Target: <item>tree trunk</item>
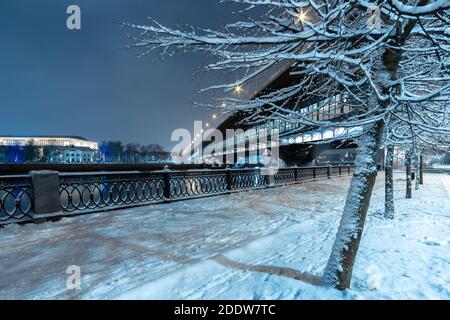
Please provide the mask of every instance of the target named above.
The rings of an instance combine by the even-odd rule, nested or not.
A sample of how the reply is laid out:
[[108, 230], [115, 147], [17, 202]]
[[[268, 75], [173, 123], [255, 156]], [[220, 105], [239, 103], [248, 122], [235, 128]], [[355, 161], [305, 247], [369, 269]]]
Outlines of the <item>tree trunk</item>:
[[406, 197], [407, 199], [411, 199], [412, 197], [412, 192], [411, 173], [411, 155], [410, 151], [407, 151], [406, 156], [405, 162], [406, 168]]
[[389, 145], [387, 148], [386, 158], [385, 173], [385, 212], [384, 217], [390, 219], [394, 219], [394, 190], [393, 171], [394, 149], [394, 145]]
[[[343, 290], [350, 287], [352, 272], [364, 225], [371, 197], [377, 174], [377, 167], [376, 158], [380, 145], [384, 129], [384, 121], [379, 121], [361, 138], [356, 158], [356, 167], [354, 171], [343, 214], [330, 257], [326, 266], [323, 277], [324, 281], [338, 289]], [[398, 49], [388, 48], [382, 54], [380, 63], [372, 69], [377, 72], [375, 84], [385, 96], [392, 93], [389, 84], [392, 80], [396, 80], [399, 63], [402, 57], [402, 51]], [[388, 41], [395, 46], [401, 47], [409, 36], [418, 21], [410, 19], [395, 38]], [[373, 105], [377, 103], [384, 111], [392, 101], [380, 101], [372, 95], [369, 99], [369, 104]], [[420, 4], [428, 0], [419, 0]]]
[[420, 158], [420, 165], [419, 163], [420, 172], [419, 177], [420, 175], [420, 184], [423, 185], [424, 185], [423, 175], [424, 171], [423, 173], [424, 169], [423, 156], [421, 153]]
[[330, 257], [324, 272], [323, 277], [325, 283], [329, 284], [340, 290], [344, 290], [350, 286], [353, 267], [360, 241], [373, 188], [377, 174], [377, 167], [376, 158], [380, 145], [384, 124], [383, 122], [377, 122], [360, 140], [355, 161], [356, 165], [347, 198], [343, 214]]
[[415, 164], [416, 162], [415, 171], [415, 190], [419, 190], [420, 189], [420, 185], [419, 180], [420, 180], [419, 175], [419, 171], [420, 157], [418, 153], [415, 158]]

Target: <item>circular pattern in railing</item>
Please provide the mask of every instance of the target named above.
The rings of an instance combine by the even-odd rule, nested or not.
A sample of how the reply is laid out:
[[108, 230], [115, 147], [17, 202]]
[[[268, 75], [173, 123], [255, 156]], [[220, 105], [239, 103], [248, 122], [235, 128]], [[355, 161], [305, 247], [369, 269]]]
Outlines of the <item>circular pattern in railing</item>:
[[133, 179], [130, 177], [125, 178], [111, 177], [104, 176], [100, 178], [96, 177], [91, 179], [84, 177], [80, 179], [72, 179], [74, 178], [64, 179], [60, 184], [60, 201], [63, 211], [69, 212], [81, 210], [96, 209], [100, 209], [106, 207], [137, 204], [142, 203], [159, 201], [163, 199], [164, 190], [162, 177], [158, 176], [146, 178], [140, 178]]
[[222, 173], [216, 174], [193, 174], [190, 173], [186, 174], [175, 174], [170, 177], [170, 198], [178, 198], [193, 197], [224, 192], [227, 190], [226, 174]]
[[4, 221], [12, 219], [22, 219], [27, 218], [31, 219], [32, 207], [32, 186], [24, 186], [10, 187], [0, 186], [0, 221]]
[[279, 170], [275, 175], [274, 179], [276, 184], [281, 184], [295, 182], [296, 180], [295, 174], [295, 170], [293, 169], [289, 170]]
[[256, 188], [262, 187], [267, 185], [267, 181], [265, 176], [261, 174], [259, 170], [255, 171], [247, 172], [243, 171], [233, 172], [231, 190], [247, 189]]
[[328, 175], [328, 168], [324, 167], [319, 167], [321, 168], [316, 168], [316, 177], [327, 177]]
[[300, 181], [310, 180], [314, 179], [314, 171], [310, 169], [298, 169], [297, 174], [297, 180]]

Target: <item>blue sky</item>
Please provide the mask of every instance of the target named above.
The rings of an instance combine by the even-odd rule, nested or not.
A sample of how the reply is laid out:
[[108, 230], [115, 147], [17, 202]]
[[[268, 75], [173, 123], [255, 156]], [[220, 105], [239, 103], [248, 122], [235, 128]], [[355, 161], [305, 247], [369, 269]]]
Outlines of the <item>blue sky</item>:
[[[119, 140], [144, 144], [157, 143], [170, 146], [170, 133], [177, 128], [193, 129], [193, 120], [210, 121], [211, 111], [192, 108], [192, 102], [211, 98], [195, 94], [198, 90], [214, 82], [223, 81], [228, 75], [207, 74], [201, 69], [206, 59], [196, 54], [183, 54], [160, 61], [158, 55], [137, 59], [137, 51], [121, 48], [129, 42], [125, 35], [128, 31], [115, 22], [145, 23], [146, 17], [150, 16], [167, 25], [192, 24], [205, 27], [220, 28], [227, 22], [233, 21], [230, 5], [220, 4], [214, 0], [94, 0], [1, 0], [0, 5], [0, 40], [2, 44], [0, 52], [0, 134], [80, 135], [93, 140]], [[66, 9], [71, 3], [81, 7], [81, 30], [69, 31], [66, 27]]]

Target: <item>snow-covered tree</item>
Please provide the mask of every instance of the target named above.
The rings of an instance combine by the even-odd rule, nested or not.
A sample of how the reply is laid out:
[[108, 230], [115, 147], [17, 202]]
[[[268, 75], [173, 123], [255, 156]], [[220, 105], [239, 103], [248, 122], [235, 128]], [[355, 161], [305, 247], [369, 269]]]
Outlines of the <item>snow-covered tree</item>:
[[[229, 0], [242, 6], [236, 17], [249, 16], [218, 30], [201, 30], [194, 27], [175, 29], [151, 20], [148, 25], [126, 24], [137, 32], [131, 46], [142, 49], [144, 55], [158, 48], [166, 55], [178, 49], [203, 53], [216, 59], [206, 66], [207, 70], [242, 71], [242, 77], [232, 83], [218, 84], [206, 89], [218, 89], [229, 93], [223, 104], [215, 102], [211, 107], [221, 106], [221, 112], [243, 112], [249, 122], [262, 122], [276, 119], [305, 126], [364, 128], [357, 141], [359, 145], [355, 168], [341, 222], [331, 254], [323, 274], [324, 282], [342, 290], [349, 287], [354, 263], [361, 237], [372, 191], [377, 174], [376, 155], [384, 140], [411, 144], [411, 133], [418, 139], [432, 143], [437, 135], [447, 144], [450, 131], [448, 119], [450, 86], [449, 64], [450, 40], [450, 1], [443, 0]], [[243, 89], [249, 81], [276, 66], [288, 64], [292, 76], [299, 80], [278, 90], [264, 93], [251, 100], [242, 99], [232, 93]], [[335, 119], [320, 119], [302, 111], [302, 102], [313, 99], [326, 100], [335, 96], [344, 97], [341, 101], [351, 108]], [[249, 12], [264, 7], [268, 13], [256, 18]]]
[[393, 219], [395, 210], [394, 209], [394, 180], [393, 176], [394, 154], [394, 148], [395, 148], [393, 144], [389, 144], [386, 148], [386, 152], [385, 175], [385, 210], [384, 217], [389, 219]]
[[[416, 105], [407, 103], [396, 111], [396, 117], [395, 122], [387, 125], [390, 129], [386, 138], [386, 144], [390, 146], [396, 146], [405, 151], [406, 179], [406, 198], [412, 198], [412, 181], [411, 177], [412, 171], [411, 167], [414, 166], [415, 170], [415, 189], [418, 190], [421, 183], [423, 185], [423, 173], [421, 170], [423, 166], [421, 153], [427, 150], [443, 150], [450, 149], [450, 136], [447, 130], [443, 130], [440, 126], [448, 126], [448, 121], [445, 114], [448, 110], [448, 101], [439, 102], [431, 103], [431, 102], [426, 105]], [[393, 202], [393, 183], [391, 169], [386, 170], [386, 205], [385, 216], [391, 218], [393, 215], [394, 205], [388, 202]], [[433, 107], [433, 112], [417, 112], [417, 109], [426, 111], [429, 107]], [[423, 128], [420, 124], [425, 124], [428, 128]], [[434, 126], [438, 130], [432, 130]], [[403, 119], [408, 119], [408, 121], [403, 121]], [[389, 152], [386, 157], [389, 158]], [[441, 115], [437, 115], [440, 111]], [[428, 120], [425, 123], [424, 119]]]

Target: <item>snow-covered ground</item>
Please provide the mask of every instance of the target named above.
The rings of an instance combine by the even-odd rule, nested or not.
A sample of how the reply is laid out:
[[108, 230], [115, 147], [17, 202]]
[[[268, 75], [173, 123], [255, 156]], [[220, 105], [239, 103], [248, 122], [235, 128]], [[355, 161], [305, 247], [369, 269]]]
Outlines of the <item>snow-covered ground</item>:
[[[425, 174], [425, 187], [415, 192], [412, 200], [404, 199], [404, 174], [396, 174], [396, 216], [394, 221], [383, 220], [379, 215], [384, 207], [384, 176], [380, 173], [375, 187], [365, 231], [358, 255], [351, 289], [344, 292], [312, 285], [276, 274], [270, 267], [260, 270], [262, 265], [288, 267], [301, 271], [320, 275], [331, 249], [348, 189], [349, 178], [326, 180], [285, 187], [89, 215], [64, 219], [58, 222], [24, 226], [12, 225], [0, 230], [0, 299], [24, 298], [31, 299], [63, 298], [104, 299], [321, 299], [450, 299], [450, 236], [449, 232], [450, 212], [450, 174]], [[71, 265], [81, 266], [81, 290], [68, 290], [66, 268]]]

